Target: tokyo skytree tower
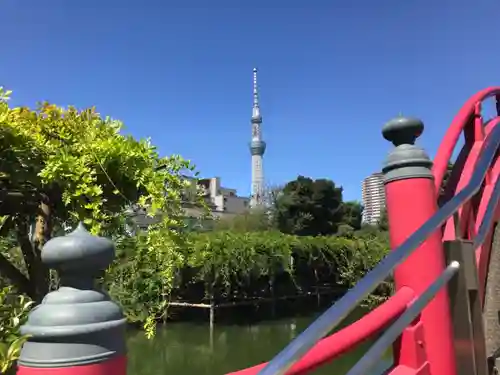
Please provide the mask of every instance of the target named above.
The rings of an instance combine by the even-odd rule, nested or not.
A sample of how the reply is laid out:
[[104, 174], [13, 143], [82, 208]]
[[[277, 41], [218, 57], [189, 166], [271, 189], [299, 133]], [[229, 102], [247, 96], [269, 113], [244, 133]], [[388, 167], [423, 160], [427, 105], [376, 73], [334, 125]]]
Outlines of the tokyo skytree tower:
[[260, 112], [257, 81], [257, 69], [253, 68], [253, 105], [251, 121], [252, 127], [252, 138], [249, 146], [250, 150], [252, 163], [251, 188], [251, 196], [250, 207], [256, 207], [262, 205], [264, 202], [264, 183], [263, 162], [263, 158], [266, 148], [266, 143], [263, 141], [261, 125], [262, 127], [262, 117]]

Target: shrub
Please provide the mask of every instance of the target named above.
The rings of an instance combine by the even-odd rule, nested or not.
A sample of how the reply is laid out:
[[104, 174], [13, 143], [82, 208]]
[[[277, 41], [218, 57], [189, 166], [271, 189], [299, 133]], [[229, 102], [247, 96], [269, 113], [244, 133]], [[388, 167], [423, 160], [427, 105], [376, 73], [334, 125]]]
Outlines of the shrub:
[[20, 334], [20, 328], [25, 322], [33, 302], [23, 295], [14, 295], [11, 287], [5, 287], [0, 290], [0, 374], [15, 374], [15, 364], [19, 356], [21, 348], [27, 337]]
[[257, 292], [255, 289], [267, 284], [285, 283], [288, 278], [288, 290], [293, 286], [298, 292], [304, 292], [313, 285], [328, 284], [347, 289], [351, 287], [388, 252], [388, 244], [378, 238], [361, 238], [334, 236], [324, 237], [300, 237], [271, 231], [242, 233], [228, 232], [216, 232], [192, 235], [191, 240], [192, 246], [187, 257], [190, 271], [188, 276], [189, 280], [184, 279], [183, 284], [203, 282], [206, 294], [210, 293], [216, 297], [218, 293], [224, 298], [240, 296], [244, 297]]

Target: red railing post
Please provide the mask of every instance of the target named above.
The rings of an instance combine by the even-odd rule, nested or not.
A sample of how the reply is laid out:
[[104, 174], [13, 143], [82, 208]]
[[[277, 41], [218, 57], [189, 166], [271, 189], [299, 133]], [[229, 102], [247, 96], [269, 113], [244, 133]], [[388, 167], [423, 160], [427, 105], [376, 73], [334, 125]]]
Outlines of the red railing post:
[[27, 323], [21, 327], [21, 333], [30, 336], [22, 349], [18, 363], [18, 375], [126, 375], [125, 319], [119, 306], [109, 299], [108, 295], [94, 287], [94, 279], [109, 266], [114, 257], [114, 245], [109, 239], [93, 236], [80, 224], [78, 228], [67, 236], [53, 238], [45, 244], [41, 254], [42, 260], [47, 266], [58, 271], [61, 285], [59, 289], [46, 295], [42, 302], [30, 312]]
[[[420, 136], [425, 126], [419, 119], [398, 117], [388, 122], [382, 130], [384, 138], [392, 142], [396, 148], [388, 155], [383, 169], [391, 248], [397, 247], [437, 211], [437, 198], [431, 169], [432, 163], [424, 150], [414, 145], [415, 140]], [[423, 311], [419, 319], [403, 332], [401, 339], [395, 346], [394, 351], [396, 365], [408, 366], [417, 370], [428, 360], [432, 375], [455, 375], [455, 364], [452, 327], [447, 291], [443, 289]], [[419, 296], [444, 270], [445, 264], [441, 232], [438, 228], [404, 263], [397, 267], [394, 273], [396, 288], [409, 287]], [[424, 349], [424, 358], [414, 350], [419, 347]]]

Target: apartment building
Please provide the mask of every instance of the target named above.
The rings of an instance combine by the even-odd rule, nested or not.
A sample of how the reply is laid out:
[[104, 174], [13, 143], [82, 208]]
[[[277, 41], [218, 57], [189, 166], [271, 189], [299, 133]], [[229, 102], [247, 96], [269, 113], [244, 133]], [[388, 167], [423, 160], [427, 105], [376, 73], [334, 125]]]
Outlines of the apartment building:
[[380, 219], [385, 208], [385, 192], [383, 182], [383, 174], [379, 172], [372, 174], [363, 180], [362, 185], [362, 200], [364, 208], [362, 219], [363, 223], [370, 224], [377, 224]]

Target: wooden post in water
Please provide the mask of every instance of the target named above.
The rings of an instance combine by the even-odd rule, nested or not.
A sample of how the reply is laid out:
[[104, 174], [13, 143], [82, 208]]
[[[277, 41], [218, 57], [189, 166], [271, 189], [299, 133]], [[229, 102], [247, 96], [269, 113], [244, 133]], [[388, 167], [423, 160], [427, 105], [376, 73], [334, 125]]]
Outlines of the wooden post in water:
[[216, 307], [214, 301], [213, 294], [212, 294], [210, 302], [210, 316], [209, 321], [210, 319], [209, 326], [209, 345], [211, 350], [213, 350], [214, 338], [214, 333], [215, 315], [215, 311]]
[[213, 294], [212, 294], [210, 298], [210, 306], [209, 310], [210, 315], [209, 319], [210, 329], [212, 331], [214, 327], [215, 319], [215, 310], [216, 306], [215, 306]]
[[318, 269], [314, 268], [315, 282], [315, 286], [317, 302], [317, 307], [319, 308], [321, 305], [321, 295], [319, 285], [319, 279], [318, 275], [317, 270]]
[[271, 314], [272, 318], [275, 318], [276, 316], [276, 301], [274, 287], [274, 275], [272, 275], [269, 280], [269, 285], [271, 301]]

